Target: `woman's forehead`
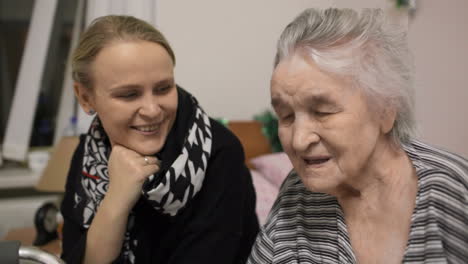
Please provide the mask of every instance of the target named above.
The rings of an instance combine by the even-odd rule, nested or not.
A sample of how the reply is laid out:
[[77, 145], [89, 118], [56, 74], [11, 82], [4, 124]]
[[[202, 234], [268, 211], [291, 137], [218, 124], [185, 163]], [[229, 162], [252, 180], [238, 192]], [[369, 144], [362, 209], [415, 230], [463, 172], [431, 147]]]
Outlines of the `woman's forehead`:
[[154, 82], [163, 79], [173, 78], [173, 63], [167, 51], [161, 46], [155, 43], [149, 42], [134, 42], [130, 43], [120, 43], [103, 49], [91, 66], [91, 72], [94, 79], [95, 83], [101, 83], [105, 82], [105, 86], [121, 86], [125, 84], [133, 84], [136, 82]]

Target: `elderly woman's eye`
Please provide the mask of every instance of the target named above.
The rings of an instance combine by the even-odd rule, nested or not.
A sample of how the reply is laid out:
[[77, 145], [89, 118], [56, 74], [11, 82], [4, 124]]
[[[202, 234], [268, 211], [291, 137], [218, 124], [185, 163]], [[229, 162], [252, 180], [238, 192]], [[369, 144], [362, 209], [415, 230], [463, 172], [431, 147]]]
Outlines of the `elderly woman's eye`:
[[284, 115], [280, 115], [279, 117], [279, 121], [282, 122], [290, 122], [294, 120], [294, 114], [286, 114]]
[[335, 109], [321, 109], [319, 110], [312, 110], [313, 115], [317, 116], [318, 117], [326, 117], [337, 113], [338, 111]]

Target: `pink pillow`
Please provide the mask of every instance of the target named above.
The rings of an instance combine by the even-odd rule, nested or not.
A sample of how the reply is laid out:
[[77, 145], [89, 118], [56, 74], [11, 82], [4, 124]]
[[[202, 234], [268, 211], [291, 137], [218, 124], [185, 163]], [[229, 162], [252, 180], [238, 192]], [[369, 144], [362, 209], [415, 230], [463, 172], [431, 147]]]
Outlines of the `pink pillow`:
[[266, 221], [268, 215], [274, 202], [276, 199], [279, 189], [267, 180], [265, 178], [259, 171], [255, 170], [250, 170], [252, 177], [253, 183], [256, 193], [256, 211], [260, 224], [263, 225]]
[[266, 177], [266, 179], [279, 188], [286, 177], [293, 167], [291, 162], [285, 152], [276, 152], [278, 153], [273, 153], [259, 156], [252, 159], [250, 161], [253, 166], [257, 170]]

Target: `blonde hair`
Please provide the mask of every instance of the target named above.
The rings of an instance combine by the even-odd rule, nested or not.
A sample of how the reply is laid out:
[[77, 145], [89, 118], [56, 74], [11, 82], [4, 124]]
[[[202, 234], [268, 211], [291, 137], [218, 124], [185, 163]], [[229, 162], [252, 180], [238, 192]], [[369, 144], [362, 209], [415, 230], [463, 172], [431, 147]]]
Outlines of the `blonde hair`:
[[108, 45], [116, 41], [136, 41], [140, 40], [153, 42], [162, 46], [169, 54], [175, 66], [175, 56], [173, 51], [168, 42], [161, 32], [148, 23], [144, 21], [131, 16], [115, 15], [109, 15], [96, 18], [81, 36], [78, 45], [72, 55], [72, 77], [75, 82], [79, 82], [88, 88], [92, 88], [93, 84], [92, 75], [90, 71], [90, 66], [93, 62], [100, 51]]

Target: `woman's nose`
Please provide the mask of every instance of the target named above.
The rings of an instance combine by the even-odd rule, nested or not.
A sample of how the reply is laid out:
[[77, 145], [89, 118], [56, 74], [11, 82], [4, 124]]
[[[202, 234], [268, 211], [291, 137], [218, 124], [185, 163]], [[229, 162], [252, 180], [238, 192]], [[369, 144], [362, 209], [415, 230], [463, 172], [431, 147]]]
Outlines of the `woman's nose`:
[[293, 127], [292, 140], [292, 146], [295, 152], [303, 152], [307, 151], [310, 146], [315, 144], [320, 141], [320, 137], [318, 133], [317, 125], [314, 121], [307, 119], [306, 120], [296, 119]]
[[144, 98], [139, 109], [139, 114], [146, 117], [151, 118], [157, 117], [160, 113], [161, 112], [161, 108], [158, 102], [158, 100], [155, 96], [151, 95]]

